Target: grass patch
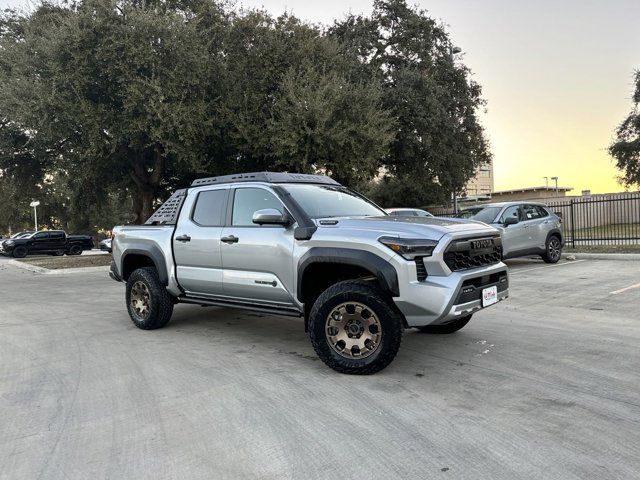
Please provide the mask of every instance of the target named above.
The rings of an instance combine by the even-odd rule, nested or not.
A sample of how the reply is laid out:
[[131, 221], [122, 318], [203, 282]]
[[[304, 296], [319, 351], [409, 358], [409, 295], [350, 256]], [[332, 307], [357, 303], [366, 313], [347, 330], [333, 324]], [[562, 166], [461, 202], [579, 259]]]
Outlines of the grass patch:
[[107, 266], [111, 263], [112, 255], [101, 255], [65, 256], [58, 257], [54, 256], [33, 256], [22, 259], [17, 259], [21, 262], [48, 269], [55, 269], [79, 268], [86, 267]]
[[564, 253], [636, 253], [640, 253], [640, 245], [636, 244], [637, 245], [583, 245], [585, 246], [577, 245], [574, 249], [566, 245], [564, 249]]
[[595, 238], [618, 237], [628, 237], [640, 234], [640, 224], [614, 224], [578, 229], [576, 229], [576, 239], [583, 238]]

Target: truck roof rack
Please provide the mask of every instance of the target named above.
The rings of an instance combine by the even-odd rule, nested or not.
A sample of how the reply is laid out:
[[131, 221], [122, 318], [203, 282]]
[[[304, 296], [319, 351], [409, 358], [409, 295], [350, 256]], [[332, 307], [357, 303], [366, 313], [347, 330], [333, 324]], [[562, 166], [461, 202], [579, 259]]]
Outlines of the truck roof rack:
[[165, 201], [161, 207], [157, 209], [145, 223], [147, 225], [175, 225], [177, 221], [179, 213], [186, 196], [186, 189], [181, 189], [175, 191], [168, 200]]
[[210, 177], [194, 180], [191, 185], [192, 187], [208, 185], [242, 182], [290, 183], [297, 183], [318, 184], [333, 185], [340, 186], [338, 182], [327, 176], [323, 175], [319, 175], [277, 172], [256, 172], [249, 173], [219, 176], [215, 177]]

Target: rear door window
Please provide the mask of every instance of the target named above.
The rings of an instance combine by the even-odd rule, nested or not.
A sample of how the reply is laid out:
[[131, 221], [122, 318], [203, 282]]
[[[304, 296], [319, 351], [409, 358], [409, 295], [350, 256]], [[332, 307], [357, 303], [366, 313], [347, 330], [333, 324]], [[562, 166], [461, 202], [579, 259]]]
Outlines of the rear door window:
[[223, 226], [226, 207], [227, 189], [218, 189], [214, 190], [203, 191], [198, 194], [192, 216], [192, 220], [197, 224], [201, 226]]
[[533, 205], [525, 205], [527, 204], [523, 205], [523, 220], [527, 221], [529, 220], [533, 220], [541, 218], [542, 216], [539, 211], [537, 206]]

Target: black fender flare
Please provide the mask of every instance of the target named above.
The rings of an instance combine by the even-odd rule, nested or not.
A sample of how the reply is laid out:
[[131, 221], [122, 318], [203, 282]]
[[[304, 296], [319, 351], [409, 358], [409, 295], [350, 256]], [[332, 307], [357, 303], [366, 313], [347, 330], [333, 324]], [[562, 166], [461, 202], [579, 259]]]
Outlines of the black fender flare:
[[310, 266], [317, 263], [332, 263], [355, 266], [363, 268], [371, 272], [377, 279], [382, 288], [394, 297], [400, 296], [399, 285], [397, 273], [394, 267], [387, 261], [381, 257], [371, 252], [353, 249], [333, 247], [312, 247], [301, 257], [298, 263], [297, 288], [297, 294], [298, 300], [303, 301], [301, 296], [305, 270]]
[[120, 264], [120, 276], [126, 280], [124, 273], [124, 266], [128, 255], [138, 255], [147, 257], [152, 261], [157, 271], [160, 282], [166, 287], [168, 284], [168, 275], [164, 256], [160, 248], [156, 245], [145, 245], [136, 246], [135, 244], [132, 248], [128, 248], [122, 253]]
[[557, 228], [555, 228], [548, 232], [548, 233], [546, 237], [545, 246], [548, 241], [550, 237], [555, 235], [559, 237], [561, 242], [561, 245], [564, 246], [564, 239], [561, 230]]

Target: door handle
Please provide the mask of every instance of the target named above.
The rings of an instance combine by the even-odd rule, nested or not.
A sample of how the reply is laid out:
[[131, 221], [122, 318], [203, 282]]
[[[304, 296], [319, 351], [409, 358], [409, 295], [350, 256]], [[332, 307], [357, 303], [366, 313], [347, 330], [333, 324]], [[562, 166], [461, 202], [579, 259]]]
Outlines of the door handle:
[[189, 242], [191, 239], [191, 237], [187, 235], [182, 235], [175, 237], [176, 242], [177, 241], [184, 242]]
[[237, 243], [239, 240], [239, 238], [234, 236], [235, 235], [229, 235], [231, 236], [226, 236], [221, 238], [221, 241], [225, 243], [230, 244]]

